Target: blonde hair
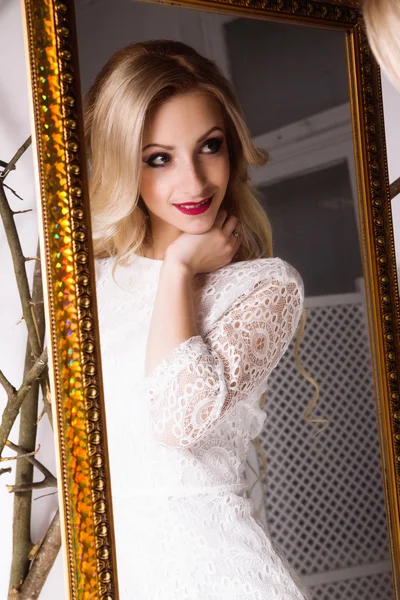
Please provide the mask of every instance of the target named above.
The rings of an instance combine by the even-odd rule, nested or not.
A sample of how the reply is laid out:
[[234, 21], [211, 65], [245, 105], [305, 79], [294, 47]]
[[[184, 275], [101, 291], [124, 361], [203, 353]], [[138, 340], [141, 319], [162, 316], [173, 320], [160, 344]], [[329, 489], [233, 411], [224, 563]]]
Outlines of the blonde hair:
[[[114, 273], [118, 262], [125, 262], [132, 252], [141, 254], [151, 240], [150, 219], [146, 218], [147, 209], [139, 193], [139, 184], [144, 124], [148, 111], [175, 95], [195, 91], [208, 93], [218, 100], [223, 110], [230, 163], [230, 176], [223, 204], [228, 213], [236, 215], [242, 227], [242, 243], [234, 258], [234, 262], [272, 256], [272, 233], [270, 223], [260, 201], [261, 195], [249, 182], [248, 167], [265, 165], [268, 160], [267, 152], [254, 146], [250, 133], [245, 123], [243, 111], [232, 87], [214, 62], [201, 55], [188, 45], [174, 40], [150, 40], [128, 45], [114, 54], [100, 71], [85, 99], [84, 121], [86, 146], [90, 169], [89, 190], [95, 256], [100, 258], [115, 255]], [[304, 419], [310, 422], [326, 421], [308, 417], [318, 397], [318, 386], [300, 365], [296, 346], [296, 362], [302, 373], [316, 388], [317, 394], [306, 411]], [[302, 322], [297, 340], [298, 345], [304, 328], [305, 314], [303, 309]]]
[[200, 55], [192, 48], [178, 41], [166, 40], [150, 40], [131, 44], [115, 53], [100, 71], [85, 100], [84, 124], [87, 152], [90, 168], [89, 191], [93, 232], [94, 254], [99, 258], [115, 254], [118, 262], [123, 262], [132, 252], [142, 254], [146, 246], [151, 240], [150, 219], [146, 218], [147, 210], [139, 192], [139, 184], [144, 123], [148, 111], [175, 95], [195, 91], [207, 93], [218, 100], [223, 109], [230, 164], [230, 176], [226, 193], [222, 205], [229, 214], [235, 214], [242, 226], [243, 241], [233, 260], [237, 261], [272, 256], [272, 236], [270, 222], [260, 202], [260, 193], [249, 184], [248, 165], [259, 166], [268, 163], [267, 151], [255, 147], [245, 122], [242, 110], [229, 81], [222, 74], [214, 62]]
[[400, 92], [400, 0], [364, 0], [363, 7], [363, 13], [366, 26], [368, 40], [374, 54], [381, 67], [383, 68], [391, 81], [397, 88]]

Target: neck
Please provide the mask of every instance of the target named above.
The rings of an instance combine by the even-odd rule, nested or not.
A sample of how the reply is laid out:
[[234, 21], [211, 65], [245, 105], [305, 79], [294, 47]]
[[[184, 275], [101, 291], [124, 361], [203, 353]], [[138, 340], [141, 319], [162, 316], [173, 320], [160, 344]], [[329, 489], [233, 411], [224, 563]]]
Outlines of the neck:
[[165, 256], [165, 252], [155, 251], [154, 250], [150, 248], [151, 249], [147, 249], [144, 251], [144, 255], [147, 259], [148, 258], [155, 260], [164, 260]]
[[168, 248], [183, 232], [179, 229], [167, 223], [155, 215], [150, 212], [150, 218], [151, 226], [148, 244], [144, 247], [144, 253], [147, 258], [151, 258], [157, 260], [164, 260]]

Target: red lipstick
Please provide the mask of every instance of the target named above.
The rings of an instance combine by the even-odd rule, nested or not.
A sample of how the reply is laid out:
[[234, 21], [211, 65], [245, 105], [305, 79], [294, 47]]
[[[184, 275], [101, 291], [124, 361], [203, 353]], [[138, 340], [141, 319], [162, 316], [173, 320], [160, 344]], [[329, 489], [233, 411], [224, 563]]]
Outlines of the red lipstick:
[[208, 210], [212, 202], [213, 196], [212, 196], [206, 200], [196, 204], [190, 203], [174, 204], [175, 207], [185, 214], [191, 215], [195, 215], [203, 213]]

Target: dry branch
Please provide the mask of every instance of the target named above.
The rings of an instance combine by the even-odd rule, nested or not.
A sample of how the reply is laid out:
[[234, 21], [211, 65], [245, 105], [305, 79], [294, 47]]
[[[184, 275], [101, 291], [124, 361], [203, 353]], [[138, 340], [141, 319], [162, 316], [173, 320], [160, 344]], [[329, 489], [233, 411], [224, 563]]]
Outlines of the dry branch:
[[17, 453], [17, 457], [11, 457], [11, 459], [16, 458], [25, 458], [44, 475], [44, 479], [42, 481], [23, 484], [16, 486], [7, 485], [8, 491], [13, 493], [26, 491], [36, 489], [40, 489], [50, 487], [57, 487], [57, 481], [54, 475], [38, 460], [33, 456], [38, 452], [36, 451], [27, 453], [24, 449], [8, 440], [5, 444]]
[[[30, 560], [29, 556], [33, 546], [31, 537], [32, 497], [32, 489], [34, 466], [30, 460], [17, 460], [14, 490], [22, 490], [14, 493], [13, 530], [13, 543], [9, 590], [21, 590], [30, 569]], [[18, 446], [28, 453], [35, 450], [40, 382], [36, 377], [28, 390], [20, 409]], [[29, 306], [34, 334], [28, 337], [26, 349], [23, 382], [38, 362], [38, 354], [31, 344], [31, 336], [34, 340], [36, 348], [42, 348], [45, 332], [44, 305], [39, 303], [35, 307]], [[36, 262], [33, 276], [32, 291], [32, 298], [34, 302], [42, 300], [43, 293], [40, 262]], [[37, 368], [43, 367], [42, 378], [47, 375], [46, 365], [40, 364]]]
[[18, 391], [14, 387], [5, 377], [0, 370], [0, 382], [6, 391], [8, 396], [8, 401], [2, 415], [2, 420], [0, 426], [0, 457], [5, 444], [16, 418], [19, 413], [21, 406], [36, 380], [40, 377], [47, 364], [47, 349], [45, 349], [26, 375], [22, 384]]
[[21, 300], [23, 316], [28, 330], [28, 336], [33, 354], [39, 356], [43, 349], [37, 335], [31, 303], [32, 298], [30, 293], [28, 279], [25, 267], [25, 260], [16, 226], [14, 220], [14, 214], [8, 202], [4, 189], [3, 182], [11, 168], [15, 168], [15, 164], [18, 159], [30, 144], [31, 137], [29, 138], [18, 151], [8, 165], [1, 174], [0, 179], [0, 212], [7, 240], [11, 253], [18, 291]]
[[37, 600], [44, 584], [53, 565], [61, 546], [61, 533], [59, 512], [58, 509], [34, 557], [31, 568], [26, 578], [21, 592], [16, 596], [9, 596], [9, 600]]
[[15, 169], [17, 161], [18, 161], [30, 145], [32, 140], [31, 136], [29, 136], [22, 146], [19, 148], [7, 165], [1, 161], [1, 164], [6, 166], [2, 172], [1, 172], [0, 176], [3, 181], [7, 176], [10, 171]]
[[390, 197], [390, 199], [392, 199], [399, 194], [400, 194], [400, 177], [390, 184], [390, 185], [389, 191]]
[[[4, 188], [10, 189], [19, 199], [18, 194], [3, 182], [9, 172], [16, 167], [16, 163], [31, 143], [30, 136], [7, 165], [1, 160], [0, 165], [4, 168], [0, 175], [0, 212], [12, 258], [16, 280], [22, 308], [23, 319], [27, 325], [28, 335], [23, 382], [18, 392], [4, 374], [0, 371], [0, 382], [6, 391], [8, 397], [0, 428], [0, 456], [16, 418], [20, 414], [19, 434], [18, 445], [6, 444], [15, 449], [24, 460], [17, 460], [15, 486], [9, 486], [9, 490], [14, 492], [13, 537], [13, 549], [9, 591], [9, 598], [37, 598], [57, 555], [60, 545], [60, 538], [58, 512], [49, 528], [37, 553], [31, 553], [35, 547], [30, 538], [32, 502], [32, 489], [51, 486], [56, 486], [57, 482], [49, 470], [32, 456], [35, 446], [38, 417], [38, 402], [39, 384], [42, 388], [44, 405], [52, 427], [52, 418], [48, 379], [47, 352], [43, 350], [45, 327], [43, 294], [39, 254], [39, 246], [35, 257], [24, 257], [14, 219], [15, 215], [25, 211], [13, 211], [9, 205]], [[36, 260], [31, 297], [25, 265], [29, 260]], [[33, 482], [33, 470], [35, 466], [45, 475], [42, 482]], [[1, 469], [0, 473], [9, 472], [9, 469]], [[31, 560], [36, 554], [32, 567]]]

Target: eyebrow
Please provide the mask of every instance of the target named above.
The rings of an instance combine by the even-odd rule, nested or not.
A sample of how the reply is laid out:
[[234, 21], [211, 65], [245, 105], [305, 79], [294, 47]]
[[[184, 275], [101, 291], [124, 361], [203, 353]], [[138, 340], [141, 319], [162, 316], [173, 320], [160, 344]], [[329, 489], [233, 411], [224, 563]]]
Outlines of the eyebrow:
[[[221, 127], [215, 126], [214, 126], [199, 138], [196, 143], [200, 142], [205, 138], [212, 132], [215, 130], [218, 130], [224, 133], [223, 129]], [[143, 151], [152, 146], [161, 147], [169, 150], [173, 150], [174, 148], [173, 146], [163, 145], [164, 144], [150, 143], [152, 144], [148, 144], [141, 150]]]

